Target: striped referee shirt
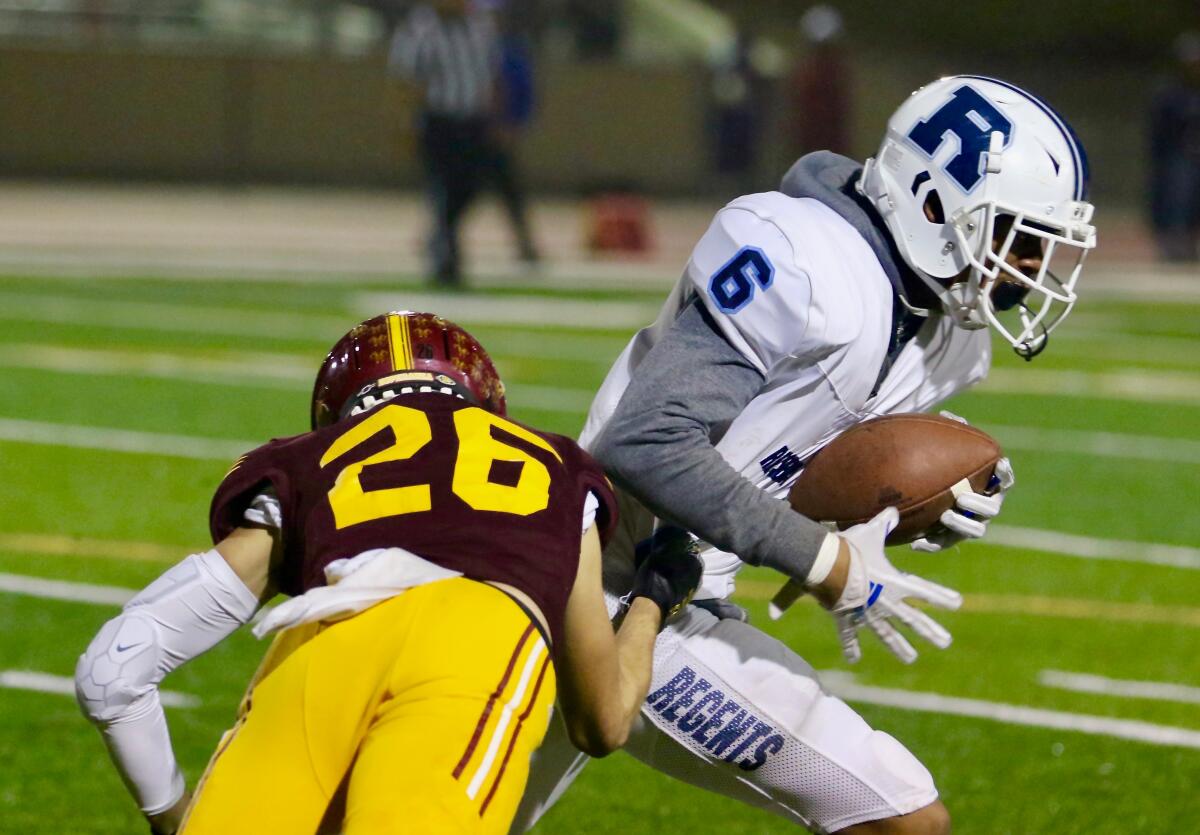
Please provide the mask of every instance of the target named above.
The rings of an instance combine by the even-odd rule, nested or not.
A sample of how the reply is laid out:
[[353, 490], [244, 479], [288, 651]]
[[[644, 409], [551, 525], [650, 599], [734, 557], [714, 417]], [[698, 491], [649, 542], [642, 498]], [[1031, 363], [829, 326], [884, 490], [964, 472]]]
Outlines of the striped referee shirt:
[[394, 35], [388, 61], [390, 71], [395, 75], [410, 79], [424, 88], [426, 109], [430, 114], [455, 118], [485, 117], [492, 111], [495, 76], [499, 61], [498, 36], [491, 17], [484, 13], [471, 11], [461, 16], [441, 16], [430, 6], [422, 5], [414, 8], [405, 23], [398, 27]]

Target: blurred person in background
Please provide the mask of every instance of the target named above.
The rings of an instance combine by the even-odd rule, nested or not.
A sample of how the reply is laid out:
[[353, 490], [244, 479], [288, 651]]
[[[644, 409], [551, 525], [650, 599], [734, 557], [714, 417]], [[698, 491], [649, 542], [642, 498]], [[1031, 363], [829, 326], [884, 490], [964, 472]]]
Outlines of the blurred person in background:
[[1180, 34], [1174, 45], [1175, 72], [1159, 91], [1152, 104], [1150, 116], [1150, 203], [1151, 219], [1161, 258], [1167, 261], [1194, 262], [1200, 259], [1200, 115], [1200, 32], [1191, 31]]
[[500, 52], [499, 37], [491, 14], [465, 0], [435, 0], [414, 6], [393, 37], [388, 63], [391, 74], [415, 84], [420, 90], [419, 141], [428, 180], [433, 225], [428, 246], [434, 282], [441, 287], [454, 288], [462, 285], [458, 228], [465, 213], [477, 195], [490, 158], [489, 133], [494, 112]]
[[529, 226], [524, 187], [517, 158], [518, 146], [535, 112], [535, 79], [532, 49], [524, 30], [523, 10], [519, 4], [512, 3], [499, 14], [501, 29], [497, 78], [495, 118], [488, 136], [488, 153], [486, 159], [487, 178], [496, 190], [511, 223], [518, 248], [518, 258], [528, 265], [538, 263], [539, 255]]
[[766, 94], [767, 78], [755, 63], [753, 42], [746, 32], [739, 32], [728, 56], [716, 63], [713, 69], [711, 87], [711, 133], [714, 167], [723, 188], [735, 195], [759, 190], [754, 181], [760, 155], [759, 140], [762, 134], [769, 105]]
[[624, 0], [565, 0], [565, 11], [574, 35], [576, 54], [582, 61], [604, 61], [616, 58], [620, 48], [625, 22]]
[[851, 72], [843, 41], [843, 23], [841, 14], [833, 6], [821, 4], [812, 7], [801, 17], [800, 28], [805, 45], [805, 54], [795, 65], [789, 82], [790, 100], [789, 138], [794, 152], [799, 155], [819, 150], [827, 150], [844, 155], [850, 152]]

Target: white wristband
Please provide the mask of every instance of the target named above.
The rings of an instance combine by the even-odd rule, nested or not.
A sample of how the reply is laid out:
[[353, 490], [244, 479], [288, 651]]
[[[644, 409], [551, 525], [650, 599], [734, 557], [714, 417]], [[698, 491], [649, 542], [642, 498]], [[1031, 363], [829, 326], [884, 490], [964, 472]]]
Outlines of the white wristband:
[[818, 585], [826, 579], [834, 566], [840, 549], [841, 538], [833, 533], [828, 533], [823, 541], [812, 566], [805, 580], [805, 586], [812, 587]]

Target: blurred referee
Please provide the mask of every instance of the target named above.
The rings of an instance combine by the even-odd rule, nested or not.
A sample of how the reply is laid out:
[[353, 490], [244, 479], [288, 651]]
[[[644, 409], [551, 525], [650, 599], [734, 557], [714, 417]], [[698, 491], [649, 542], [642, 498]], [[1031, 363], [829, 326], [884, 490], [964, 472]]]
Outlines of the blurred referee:
[[490, 126], [493, 116], [496, 74], [499, 63], [499, 39], [490, 15], [471, 6], [467, 0], [438, 0], [415, 6], [395, 33], [388, 62], [391, 74], [410, 80], [421, 89], [420, 144], [428, 177], [434, 221], [429, 247], [435, 283], [449, 288], [461, 285], [458, 227], [464, 213], [479, 190], [488, 163]]

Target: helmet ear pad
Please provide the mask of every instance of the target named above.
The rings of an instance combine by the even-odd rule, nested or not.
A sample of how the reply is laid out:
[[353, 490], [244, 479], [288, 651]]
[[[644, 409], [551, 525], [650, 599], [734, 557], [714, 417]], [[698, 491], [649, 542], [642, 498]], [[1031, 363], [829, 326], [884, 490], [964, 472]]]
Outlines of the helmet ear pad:
[[507, 415], [504, 386], [486, 350], [470, 333], [456, 324], [435, 314], [398, 311], [371, 318], [354, 327], [335, 343], [318, 372], [314, 385], [311, 406], [311, 423], [314, 430], [332, 424], [347, 412], [349, 402], [382, 383], [386, 385], [388, 376], [408, 372], [429, 376], [431, 382], [440, 376], [479, 406], [501, 416]]

